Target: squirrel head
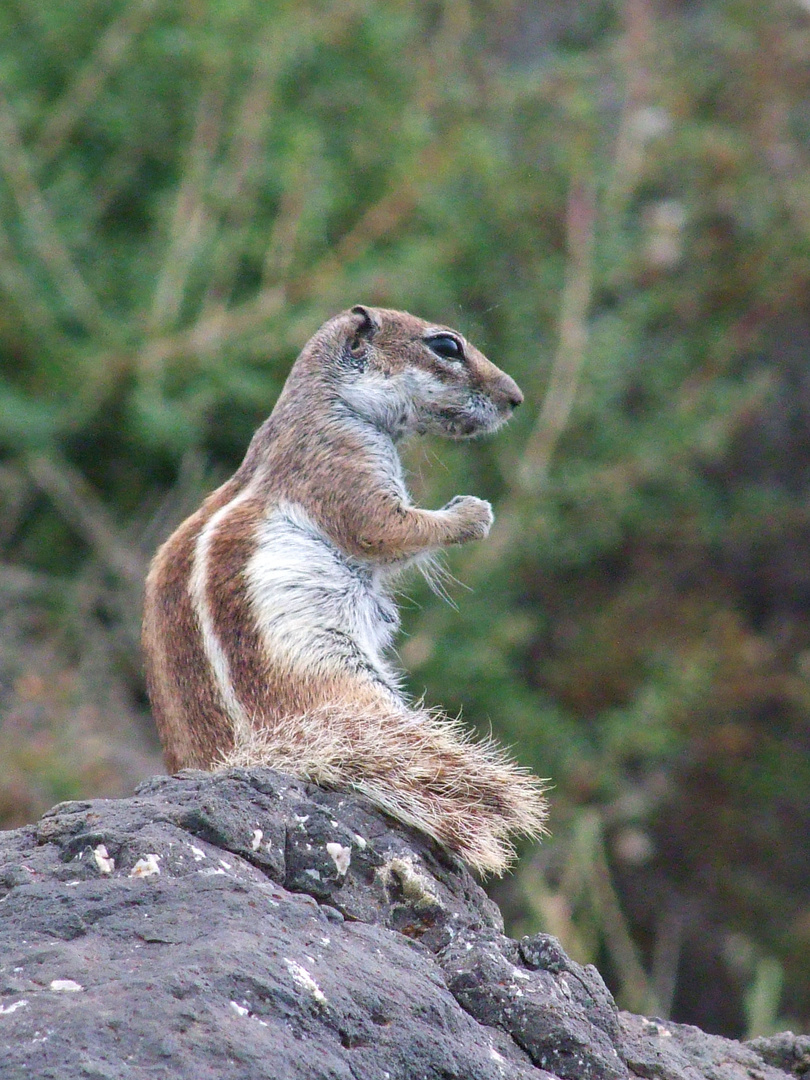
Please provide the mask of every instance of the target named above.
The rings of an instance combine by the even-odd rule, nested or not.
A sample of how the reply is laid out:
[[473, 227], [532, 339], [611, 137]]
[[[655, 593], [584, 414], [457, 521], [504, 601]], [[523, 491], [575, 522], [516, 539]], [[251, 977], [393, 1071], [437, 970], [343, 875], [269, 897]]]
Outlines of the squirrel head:
[[459, 439], [493, 431], [506, 421], [524, 398], [516, 383], [452, 328], [427, 322], [404, 312], [357, 305], [326, 323], [312, 341], [311, 359], [326, 366], [324, 373], [338, 398], [348, 410], [397, 438], [415, 433], [432, 433]]

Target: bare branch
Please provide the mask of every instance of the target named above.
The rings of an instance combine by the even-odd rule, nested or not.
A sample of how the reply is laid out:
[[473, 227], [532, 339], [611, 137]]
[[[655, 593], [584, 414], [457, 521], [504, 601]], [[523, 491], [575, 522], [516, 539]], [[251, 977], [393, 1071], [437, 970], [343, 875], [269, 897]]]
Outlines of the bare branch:
[[58, 324], [56, 312], [42, 299], [36, 280], [19, 257], [4, 225], [0, 221], [0, 287], [14, 303], [21, 318], [34, 339], [41, 338], [50, 339], [51, 343], [58, 342], [60, 347], [64, 347], [65, 340]]
[[542, 407], [534, 428], [524, 448], [524, 456], [519, 469], [519, 479], [526, 489], [537, 489], [545, 478], [553, 453], [567, 424], [576, 394], [588, 340], [587, 322], [591, 299], [594, 268], [594, 235], [596, 216], [595, 188], [592, 182], [574, 182], [569, 196], [567, 220], [568, 265], [563, 293], [558, 347]]
[[57, 102], [53, 105], [39, 136], [37, 150], [40, 161], [47, 165], [56, 158], [64, 146], [72, 130], [91, 104], [98, 96], [108, 78], [123, 62], [136, 37], [147, 24], [159, 0], [137, 0], [128, 4], [121, 15], [102, 34], [93, 53]]
[[200, 320], [188, 329], [176, 334], [155, 337], [147, 341], [136, 356], [134, 362], [136, 369], [156, 369], [169, 360], [186, 356], [195, 356], [198, 360], [219, 355], [226, 346], [230, 346], [239, 338], [261, 330], [264, 323], [282, 310], [286, 301], [284, 291], [279, 288], [267, 288], [250, 300], [229, 310], [221, 309]]
[[225, 207], [216, 244], [209, 260], [210, 280], [202, 311], [204, 316], [227, 301], [236, 276], [239, 253], [238, 242], [241, 230], [249, 224], [256, 194], [256, 180], [265, 146], [265, 137], [272, 113], [276, 89], [275, 76], [287, 38], [274, 26], [257, 45], [255, 62], [246, 89], [232, 125], [233, 134], [221, 172], [220, 195]]
[[48, 270], [65, 303], [78, 319], [94, 330], [104, 332], [109, 328], [106, 317], [96, 298], [85, 282], [64, 242], [59, 229], [37, 183], [11, 106], [4, 94], [0, 91], [0, 144], [4, 147], [0, 158], [0, 174], [7, 183], [14, 197], [21, 220], [34, 251]]
[[26, 458], [24, 462], [26, 470], [37, 487], [48, 496], [61, 515], [86, 541], [103, 565], [120, 577], [140, 589], [146, 570], [146, 561], [140, 557], [135, 548], [123, 538], [100, 499], [95, 494], [83, 475], [62, 459], [54, 456], [47, 457], [39, 455]]
[[182, 181], [178, 189], [162, 268], [158, 277], [148, 321], [150, 332], [159, 332], [175, 325], [178, 320], [190, 273], [211, 226], [209, 208], [207, 204], [207, 187], [214, 159], [219, 146], [222, 129], [226, 70], [220, 69], [208, 77], [199, 101]]

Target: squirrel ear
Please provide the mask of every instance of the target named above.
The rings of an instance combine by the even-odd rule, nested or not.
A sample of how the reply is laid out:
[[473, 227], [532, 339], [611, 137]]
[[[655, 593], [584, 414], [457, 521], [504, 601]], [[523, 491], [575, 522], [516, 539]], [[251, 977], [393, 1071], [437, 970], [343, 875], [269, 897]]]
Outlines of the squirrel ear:
[[356, 332], [359, 336], [370, 337], [381, 328], [381, 323], [376, 312], [362, 305], [355, 305], [351, 310], [351, 314], [360, 316], [360, 322], [357, 328]]
[[361, 351], [364, 343], [371, 340], [375, 334], [381, 327], [381, 323], [375, 311], [362, 305], [355, 305], [351, 310], [351, 314], [359, 317], [359, 321], [354, 330], [350, 345], [351, 353], [356, 354]]

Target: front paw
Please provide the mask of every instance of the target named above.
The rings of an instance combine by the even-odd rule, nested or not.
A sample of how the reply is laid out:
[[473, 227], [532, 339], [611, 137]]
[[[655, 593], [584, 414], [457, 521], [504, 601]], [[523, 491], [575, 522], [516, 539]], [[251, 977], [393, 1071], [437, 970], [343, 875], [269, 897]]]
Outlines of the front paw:
[[453, 523], [456, 529], [452, 543], [461, 543], [476, 539], [484, 539], [488, 534], [494, 520], [493, 512], [490, 503], [474, 496], [456, 496], [443, 508], [443, 512], [452, 517]]

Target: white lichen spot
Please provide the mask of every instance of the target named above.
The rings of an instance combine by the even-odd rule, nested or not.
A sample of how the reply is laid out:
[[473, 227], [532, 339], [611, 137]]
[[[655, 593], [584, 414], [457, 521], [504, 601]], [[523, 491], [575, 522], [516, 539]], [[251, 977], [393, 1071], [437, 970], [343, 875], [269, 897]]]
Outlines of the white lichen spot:
[[249, 1014], [249, 1009], [245, 1007], [240, 1005], [235, 1001], [231, 1000], [230, 1003], [231, 1008], [240, 1016], [245, 1016]]
[[642, 1024], [646, 1032], [662, 1037], [672, 1037], [672, 1032], [662, 1024], [650, 1019], [642, 1018]]
[[305, 824], [309, 819], [310, 815], [295, 815], [295, 820], [300, 824]]
[[308, 868], [303, 872], [319, 882], [321, 879], [321, 874], [317, 869], [313, 868]]
[[263, 837], [263, 831], [257, 828], [253, 830], [251, 845], [252, 851], [258, 851], [260, 847]]
[[340, 875], [346, 875], [351, 861], [351, 848], [347, 847], [336, 842], [329, 842], [325, 845], [327, 852], [330, 856], [335, 864], [337, 870]]
[[357, 845], [360, 850], [364, 850], [367, 846], [367, 840], [359, 834], [354, 834], [354, 838]]
[[49, 988], [55, 992], [76, 992], [83, 991], [84, 987], [76, 981], [69, 979], [55, 979], [49, 984]]
[[28, 1005], [27, 999], [21, 999], [6, 1006], [0, 1005], [0, 1015], [9, 1015]]
[[75, 880], [68, 881], [65, 883], [66, 887], [74, 887], [79, 885], [80, 884], [80, 880], [79, 879], [75, 879]]
[[327, 1005], [327, 999], [316, 982], [303, 966], [299, 964], [295, 961], [284, 958], [284, 963], [297, 986], [311, 994], [321, 1007]]
[[108, 852], [104, 844], [100, 844], [92, 850], [96, 864], [99, 870], [103, 874], [111, 874], [115, 868], [115, 863], [113, 858], [109, 856]]
[[130, 872], [129, 876], [141, 878], [152, 876], [156, 876], [160, 874], [160, 870], [158, 863], [160, 856], [154, 853], [148, 853], [137, 861]]
[[192, 854], [196, 862], [199, 862], [206, 858], [206, 853], [201, 849], [193, 845], [190, 845]]
[[226, 870], [232, 870], [232, 865], [223, 859], [218, 859], [220, 865]]
[[570, 1000], [573, 1000], [574, 994], [569, 982], [568, 977], [563, 973], [558, 980], [557, 985], [562, 994]]
[[491, 1060], [500, 1063], [505, 1063], [505, 1059], [494, 1047], [490, 1046], [489, 1051]]

